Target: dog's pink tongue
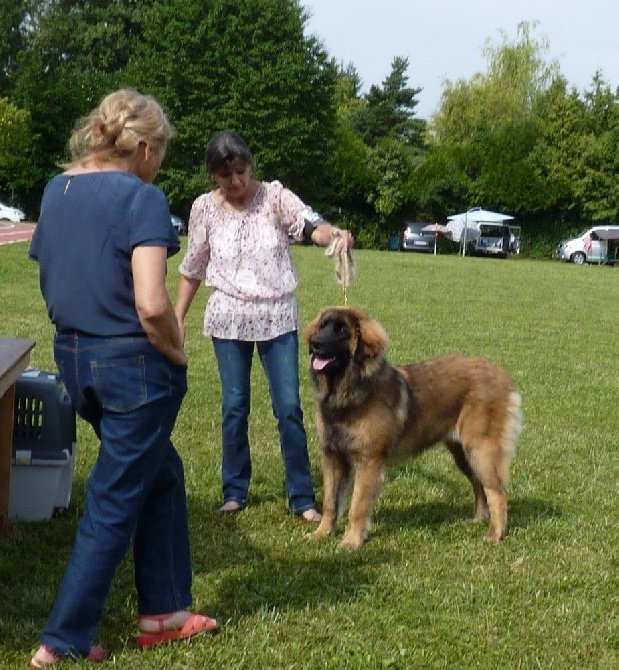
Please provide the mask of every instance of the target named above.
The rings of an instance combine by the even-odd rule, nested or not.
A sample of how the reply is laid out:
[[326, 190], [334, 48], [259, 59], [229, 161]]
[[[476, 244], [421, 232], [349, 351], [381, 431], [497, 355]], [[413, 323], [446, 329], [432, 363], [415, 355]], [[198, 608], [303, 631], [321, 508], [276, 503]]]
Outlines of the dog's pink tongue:
[[324, 359], [316, 357], [315, 357], [312, 362], [313, 369], [317, 371], [321, 371], [322, 370], [329, 364], [330, 360], [331, 359]]

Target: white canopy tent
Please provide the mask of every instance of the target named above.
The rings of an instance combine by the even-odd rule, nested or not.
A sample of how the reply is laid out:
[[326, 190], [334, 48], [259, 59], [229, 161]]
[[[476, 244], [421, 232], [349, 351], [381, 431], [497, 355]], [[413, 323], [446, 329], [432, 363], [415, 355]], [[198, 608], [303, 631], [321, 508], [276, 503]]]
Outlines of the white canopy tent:
[[423, 232], [434, 232], [434, 255], [438, 254], [437, 253], [437, 242], [438, 234], [442, 233], [450, 237], [451, 237], [451, 232], [446, 225], [435, 223], [426, 226], [422, 228]]
[[515, 219], [512, 215], [503, 214], [483, 209], [480, 207], [475, 207], [465, 212], [448, 216], [448, 221], [447, 228], [451, 231], [453, 240], [462, 244], [462, 256], [466, 255], [466, 246], [467, 240], [478, 239], [480, 232], [480, 224], [485, 223], [494, 223], [496, 224]]

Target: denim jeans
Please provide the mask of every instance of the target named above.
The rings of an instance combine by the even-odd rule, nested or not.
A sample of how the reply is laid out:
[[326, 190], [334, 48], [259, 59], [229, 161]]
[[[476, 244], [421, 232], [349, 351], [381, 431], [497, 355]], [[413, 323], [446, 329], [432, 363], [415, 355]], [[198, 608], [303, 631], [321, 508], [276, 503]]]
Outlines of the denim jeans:
[[182, 462], [170, 439], [180, 406], [187, 389], [186, 368], [173, 366], [143, 337], [102, 338], [58, 333], [54, 342], [55, 360], [76, 412], [91, 424], [100, 441], [98, 456], [88, 479], [84, 514], [79, 524], [72, 553], [51, 613], [40, 640], [62, 655], [86, 656], [94, 640], [115, 571], [132, 542], [139, 615], [160, 614], [187, 608], [191, 603], [191, 568], [185, 486]]
[[248, 433], [248, 418], [250, 411], [250, 377], [254, 347], [256, 346], [269, 386], [273, 413], [277, 421], [281, 449], [285, 470], [285, 485], [290, 510], [297, 514], [316, 506], [299, 392], [298, 357], [298, 334], [294, 331], [268, 341], [250, 342], [212, 338], [222, 386], [222, 478], [224, 503], [233, 500], [245, 505], [247, 500], [252, 469]]

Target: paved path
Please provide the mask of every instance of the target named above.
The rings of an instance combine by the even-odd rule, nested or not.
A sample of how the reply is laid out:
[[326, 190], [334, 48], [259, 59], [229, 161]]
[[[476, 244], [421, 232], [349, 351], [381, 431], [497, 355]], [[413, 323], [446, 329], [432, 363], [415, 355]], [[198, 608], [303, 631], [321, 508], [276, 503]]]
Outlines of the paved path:
[[0, 222], [0, 245], [9, 244], [19, 242], [30, 241], [35, 227], [35, 223], [14, 223], [4, 220]]

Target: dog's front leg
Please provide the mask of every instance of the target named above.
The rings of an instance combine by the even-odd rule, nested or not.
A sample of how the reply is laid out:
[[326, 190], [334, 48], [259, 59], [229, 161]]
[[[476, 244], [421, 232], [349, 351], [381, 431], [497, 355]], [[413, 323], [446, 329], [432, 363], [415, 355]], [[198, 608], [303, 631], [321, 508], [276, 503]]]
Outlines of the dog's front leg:
[[345, 503], [345, 493], [351, 467], [343, 457], [325, 448], [322, 453], [323, 499], [322, 519], [316, 531], [309, 535], [313, 538], [319, 538], [329, 534], [333, 531], [337, 520], [341, 516], [342, 508]]
[[371, 515], [374, 503], [380, 492], [384, 476], [384, 465], [379, 459], [368, 459], [360, 461], [355, 467], [354, 485], [348, 520], [348, 526], [341, 543], [342, 548], [355, 550], [360, 548], [367, 538], [371, 523]]

